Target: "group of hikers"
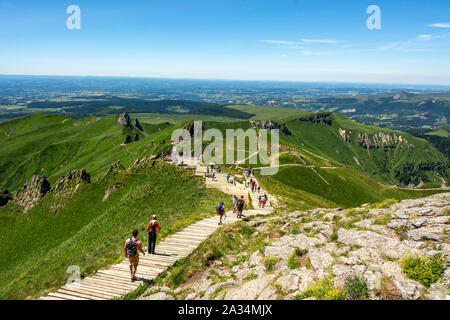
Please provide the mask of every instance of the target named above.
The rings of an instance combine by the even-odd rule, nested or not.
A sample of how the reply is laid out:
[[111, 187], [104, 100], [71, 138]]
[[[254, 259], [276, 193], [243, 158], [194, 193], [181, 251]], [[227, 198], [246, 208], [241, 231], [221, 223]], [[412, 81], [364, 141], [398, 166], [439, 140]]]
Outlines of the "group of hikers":
[[[138, 231], [136, 228], [132, 233], [132, 237], [127, 239], [124, 247], [125, 257], [129, 259], [131, 276], [131, 282], [137, 281], [136, 276], [137, 269], [139, 262], [139, 251], [145, 256], [145, 253], [142, 247], [142, 242], [136, 238], [138, 238]], [[148, 234], [148, 254], [155, 254], [155, 249], [158, 230], [161, 229], [155, 214], [152, 218], [148, 224], [146, 230]], [[239, 199], [236, 195], [233, 195], [231, 201], [233, 209], [233, 213], [236, 213], [238, 219], [244, 217], [243, 212], [246, 205], [243, 194]], [[226, 218], [224, 201], [216, 206], [216, 212], [219, 216], [219, 225], [222, 225], [224, 216]], [[256, 184], [256, 180], [250, 179], [248, 182], [247, 186], [251, 187], [252, 192], [258, 191], [258, 194], [261, 190], [260, 186]], [[268, 200], [267, 194], [258, 197], [259, 207], [264, 208]], [[211, 168], [211, 177], [213, 180], [215, 176], [214, 172], [214, 168]], [[230, 183], [231, 176], [228, 172], [226, 181]], [[209, 167], [206, 168], [205, 175], [209, 173]], [[237, 179], [233, 178], [235, 184]]]
[[[132, 237], [126, 240], [124, 248], [125, 257], [129, 259], [131, 276], [131, 280], [132, 282], [136, 281], [136, 273], [139, 262], [139, 252], [141, 252], [145, 257], [145, 253], [142, 248], [142, 242], [139, 240], [137, 240], [138, 235], [138, 231], [136, 228], [132, 233]], [[161, 229], [157, 220], [156, 215], [153, 215], [146, 229], [148, 233], [148, 254], [155, 254], [156, 241], [158, 230]]]
[[222, 170], [221, 170], [219, 165], [216, 166], [212, 165], [211, 164], [211, 168], [208, 166], [206, 167], [205, 172], [205, 177], [209, 177], [214, 181], [216, 176], [215, 173], [216, 170], [218, 173], [222, 173]]
[[[233, 195], [232, 198], [233, 213], [237, 213], [237, 218], [241, 218], [244, 217], [243, 212], [245, 206], [246, 208], [246, 202], [245, 204], [244, 196], [241, 196], [241, 198], [239, 198], [235, 195]], [[219, 216], [219, 225], [222, 225], [222, 221], [224, 216], [226, 217], [225, 210], [224, 202], [221, 202], [220, 204], [216, 206], [216, 212]]]

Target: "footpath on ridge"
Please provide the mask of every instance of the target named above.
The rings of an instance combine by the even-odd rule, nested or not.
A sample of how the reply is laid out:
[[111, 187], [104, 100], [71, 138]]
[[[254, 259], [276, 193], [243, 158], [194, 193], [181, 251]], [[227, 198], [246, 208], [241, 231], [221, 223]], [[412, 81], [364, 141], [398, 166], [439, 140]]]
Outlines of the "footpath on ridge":
[[[213, 233], [221, 227], [218, 223], [220, 218], [216, 215], [197, 222], [178, 232], [167, 237], [157, 245], [157, 254], [140, 256], [139, 264], [136, 275], [138, 281], [130, 282], [129, 260], [125, 258], [122, 262], [105, 269], [99, 270], [93, 275], [82, 279], [78, 282], [66, 284], [57, 291], [39, 299], [42, 300], [107, 300], [121, 297], [135, 290], [144, 283], [148, 283], [180, 259], [189, 255], [205, 240]], [[254, 209], [244, 210], [244, 217], [255, 215], [267, 215], [274, 211], [270, 204], [272, 197], [268, 194], [269, 200], [265, 208], [258, 208], [258, 197], [266, 192], [261, 189], [260, 193], [253, 193], [244, 184], [236, 183], [236, 185], [227, 182], [226, 173], [217, 173], [214, 181], [210, 178], [205, 176], [206, 165], [189, 158], [182, 158], [174, 156], [166, 161], [190, 170], [194, 170], [195, 175], [205, 177], [206, 188], [216, 188], [230, 195], [231, 204], [231, 195], [244, 196], [247, 200], [249, 196]], [[224, 220], [223, 225], [233, 223], [239, 220], [232, 211], [228, 211]]]

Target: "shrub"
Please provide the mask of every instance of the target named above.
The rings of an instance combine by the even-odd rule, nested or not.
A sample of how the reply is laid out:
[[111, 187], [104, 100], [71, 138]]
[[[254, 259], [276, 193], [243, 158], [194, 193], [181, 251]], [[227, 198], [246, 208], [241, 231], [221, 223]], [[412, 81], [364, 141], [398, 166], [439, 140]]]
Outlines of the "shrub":
[[379, 209], [388, 208], [394, 204], [398, 202], [398, 200], [394, 199], [387, 199], [381, 202], [372, 204], [369, 208], [370, 209]]
[[314, 297], [319, 300], [345, 300], [345, 294], [343, 290], [335, 288], [332, 283], [332, 274], [326, 278], [319, 280], [313, 284], [308, 287], [306, 291], [299, 295], [294, 298], [297, 300], [302, 300], [309, 297]]
[[272, 256], [266, 256], [264, 260], [264, 265], [266, 269], [266, 271], [270, 272], [271, 271], [275, 268], [274, 267], [278, 261], [278, 259], [276, 257]]
[[330, 240], [333, 241], [337, 241], [338, 240], [338, 236], [336, 232], [335, 232], [330, 236]]
[[356, 276], [351, 276], [346, 278], [345, 283], [345, 289], [344, 289], [347, 301], [348, 300], [364, 300], [369, 298], [369, 295], [370, 291], [368, 287], [367, 281], [362, 277]]
[[428, 288], [432, 284], [441, 279], [444, 273], [444, 268], [446, 261], [442, 258], [441, 254], [435, 254], [433, 257], [425, 256], [420, 257], [416, 255], [415, 256], [409, 255], [403, 257], [400, 261], [403, 271], [407, 277], [413, 280], [417, 281], [423, 285]]
[[287, 266], [291, 269], [296, 269], [300, 267], [300, 263], [298, 259], [297, 260], [297, 256], [296, 252], [292, 252], [292, 253], [289, 257], [287, 261]]
[[295, 249], [295, 254], [298, 256], [302, 256], [308, 253], [308, 249], [301, 249], [297, 247]]
[[374, 224], [377, 225], [386, 225], [390, 223], [392, 219], [392, 215], [388, 213], [384, 214], [382, 214], [376, 217], [375, 221], [374, 219]]
[[379, 297], [380, 300], [400, 300], [402, 299], [398, 292], [398, 288], [397, 287], [390, 277], [384, 276], [381, 279], [380, 288], [376, 290], [375, 291], [375, 295]]

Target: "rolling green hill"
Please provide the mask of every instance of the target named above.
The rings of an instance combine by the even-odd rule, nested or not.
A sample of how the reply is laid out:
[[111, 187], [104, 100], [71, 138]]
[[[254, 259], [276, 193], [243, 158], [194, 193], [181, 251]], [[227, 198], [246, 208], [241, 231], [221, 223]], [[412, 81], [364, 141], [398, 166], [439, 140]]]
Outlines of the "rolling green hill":
[[158, 151], [161, 145], [152, 145], [151, 141], [169, 141], [172, 127], [164, 124], [158, 125], [149, 125], [143, 124], [144, 130], [149, 134], [148, 138], [140, 132], [140, 140], [121, 147], [127, 134], [133, 135], [132, 130], [127, 129], [116, 122], [116, 115], [104, 117], [94, 117], [75, 120], [62, 115], [48, 114], [36, 114], [0, 123], [0, 188], [15, 191], [33, 174], [45, 174], [51, 183], [55, 181], [57, 177], [75, 169], [86, 168], [93, 178], [97, 178], [104, 174], [110, 165], [120, 159], [124, 165], [129, 165], [139, 156], [143, 154], [149, 155]]
[[438, 151], [428, 142], [403, 132], [363, 125], [353, 121], [339, 114], [321, 113], [314, 116], [306, 116], [285, 120], [287, 128], [291, 131], [292, 135], [282, 134], [282, 141], [287, 145], [295, 147], [306, 147], [333, 161], [358, 169], [384, 182], [393, 184], [401, 183], [406, 185], [410, 183], [418, 184], [420, 180], [426, 181], [439, 181], [441, 176], [448, 181], [450, 177], [448, 159]]
[[[132, 125], [127, 127], [118, 123], [116, 115], [75, 119], [56, 114], [35, 114], [0, 123], [0, 189], [7, 189], [14, 193], [34, 174], [45, 174], [53, 187], [58, 178], [83, 167], [91, 176], [91, 183], [83, 184], [67, 197], [61, 197], [53, 191], [47, 193], [37, 206], [25, 213], [12, 202], [0, 208], [0, 255], [7, 258], [0, 261], [0, 298], [31, 298], [60, 285], [67, 279], [66, 269], [70, 265], [78, 265], [87, 274], [120, 258], [123, 241], [136, 226], [142, 232], [150, 215], [156, 213], [164, 229], [162, 237], [212, 212], [218, 201], [227, 201], [229, 197], [215, 190], [205, 188], [202, 179], [185, 170], [157, 162], [152, 165], [142, 167], [134, 165], [135, 160], [169, 149], [172, 129], [188, 127], [192, 124], [177, 118], [176, 124], [158, 123], [141, 123], [144, 133]], [[438, 190], [405, 190], [389, 185], [397, 183], [417, 183], [421, 180], [433, 187], [440, 187], [442, 178], [449, 179], [448, 159], [426, 141], [402, 132], [361, 125], [343, 116], [329, 113], [313, 113], [295, 110], [249, 106], [229, 106], [241, 112], [254, 115], [250, 120], [272, 120], [270, 124], [284, 129], [280, 137], [281, 149], [279, 172], [272, 176], [259, 176], [257, 165], [253, 165], [264, 188], [280, 199], [279, 209], [287, 211], [320, 207], [348, 207], [391, 199], [415, 198], [442, 191]], [[204, 129], [216, 128], [225, 134], [226, 129], [249, 129], [253, 124], [247, 119], [223, 117], [219, 115], [204, 123]], [[110, 165], [119, 160], [123, 167], [107, 175]], [[106, 191], [116, 186], [117, 190], [102, 202]], [[127, 136], [133, 137], [137, 133], [139, 140], [123, 144]], [[225, 170], [234, 171], [235, 167], [224, 166]], [[250, 166], [247, 161], [241, 167]]]

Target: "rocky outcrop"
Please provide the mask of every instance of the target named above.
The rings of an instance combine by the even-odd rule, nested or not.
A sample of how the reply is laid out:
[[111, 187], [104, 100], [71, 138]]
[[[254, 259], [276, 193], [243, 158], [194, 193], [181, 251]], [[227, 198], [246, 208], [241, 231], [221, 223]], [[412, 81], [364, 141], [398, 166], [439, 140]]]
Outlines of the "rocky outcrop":
[[124, 142], [121, 144], [124, 145], [128, 144], [132, 142], [132, 139], [130, 135], [126, 135]]
[[307, 116], [304, 116], [296, 119], [296, 121], [309, 122], [320, 124], [332, 125], [333, 124], [332, 113], [330, 112], [321, 112], [319, 113], [315, 113], [311, 115]]
[[409, 143], [407, 139], [400, 135], [389, 133], [380, 132], [370, 135], [367, 133], [358, 133], [358, 143], [361, 147], [366, 149], [381, 148], [415, 148], [415, 146]]
[[351, 135], [350, 137], [351, 132], [349, 129], [348, 133], [345, 129], [339, 128], [339, 133], [342, 138], [345, 142], [350, 143], [351, 141]]
[[65, 176], [60, 176], [52, 188], [51, 191], [55, 193], [55, 194], [61, 192], [66, 192], [74, 187], [77, 188], [84, 183], [90, 183], [90, 174], [84, 169], [80, 169], [78, 170], [74, 170], [70, 172]]
[[50, 190], [50, 184], [44, 175], [33, 175], [29, 181], [19, 190], [14, 198], [14, 202], [23, 208], [25, 213], [26, 212], [36, 205]]
[[103, 202], [109, 199], [110, 195], [119, 190], [123, 187], [123, 184], [121, 183], [117, 183], [107, 189], [105, 192], [104, 197], [103, 195], [102, 202]]
[[285, 123], [280, 124], [280, 123], [274, 121], [268, 120], [251, 120], [250, 122], [253, 128], [256, 128], [270, 130], [279, 129], [283, 133], [287, 135], [293, 135], [287, 127]]
[[136, 118], [135, 117], [134, 123], [134, 127], [138, 130], [142, 132], [144, 131], [138, 119]]
[[125, 168], [120, 162], [120, 160], [118, 160], [112, 164], [109, 168], [105, 176], [106, 177], [110, 176], [110, 175], [114, 174], [123, 170], [125, 170]]
[[12, 194], [7, 190], [0, 190], [0, 206], [2, 206], [6, 205], [9, 201], [13, 199]]
[[124, 113], [119, 115], [118, 114], [117, 121], [120, 125], [125, 127], [128, 128], [132, 129], [131, 120], [131, 119], [128, 113]]
[[135, 168], [150, 167], [154, 165], [155, 165], [156, 161], [158, 158], [158, 156], [156, 155], [152, 155], [148, 157], [139, 158], [141, 159], [136, 159], [132, 166], [132, 168]]
[[75, 196], [80, 187], [84, 184], [90, 184], [90, 174], [84, 169], [80, 169], [78, 170], [74, 170], [70, 172], [65, 176], [60, 176], [57, 180], [54, 185], [51, 189], [53, 198], [54, 199], [51, 208], [55, 213], [65, 207]]
[[[356, 276], [363, 278], [368, 286], [371, 299], [378, 299], [382, 296], [398, 299], [416, 300], [424, 297], [436, 300], [450, 299], [448, 288], [450, 284], [450, 247], [448, 236], [450, 230], [450, 193], [419, 199], [401, 201], [385, 209], [376, 209], [368, 204], [350, 211], [339, 209], [316, 209], [305, 212], [296, 211], [281, 217], [258, 218], [247, 223], [256, 230], [252, 236], [261, 236], [257, 241], [266, 242], [263, 248], [255, 251], [250, 250], [244, 245], [240, 245], [240, 253], [227, 254], [222, 260], [212, 261], [192, 282], [182, 285], [174, 290], [164, 287], [149, 288], [155, 292], [165, 292], [148, 296], [157, 299], [165, 299], [173, 292], [177, 298], [189, 300], [222, 299], [257, 300], [293, 299], [319, 280], [329, 278], [334, 288], [343, 289], [349, 277]], [[416, 254], [420, 256], [430, 256], [440, 252], [447, 261], [442, 278], [427, 288], [418, 282], [407, 277], [400, 263], [401, 258], [408, 254]], [[389, 292], [381, 291], [383, 281], [389, 281]], [[274, 228], [284, 232], [277, 237], [272, 238]], [[266, 262], [269, 258], [273, 260], [273, 267], [269, 270]], [[398, 233], [399, 228], [407, 227], [402, 235]]]

